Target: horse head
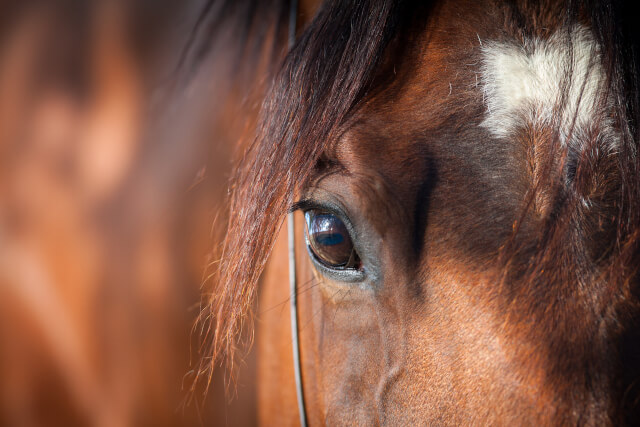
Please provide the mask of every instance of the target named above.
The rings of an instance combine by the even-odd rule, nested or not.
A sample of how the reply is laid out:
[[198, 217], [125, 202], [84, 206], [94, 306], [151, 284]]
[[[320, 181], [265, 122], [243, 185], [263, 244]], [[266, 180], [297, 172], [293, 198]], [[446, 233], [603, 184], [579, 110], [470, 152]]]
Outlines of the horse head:
[[312, 423], [395, 424], [510, 424], [601, 424], [631, 422], [637, 410], [638, 233], [640, 229], [640, 192], [634, 63], [625, 54], [625, 35], [617, 29], [610, 4], [508, 3], [452, 1], [422, 4], [377, 2], [323, 4], [289, 52], [264, 104], [256, 139], [236, 177], [219, 291], [213, 298], [217, 352], [233, 348], [236, 324], [246, 313], [268, 255], [273, 255], [263, 282], [260, 311], [259, 341], [261, 418], [297, 416], [288, 319], [278, 310], [267, 310], [288, 298], [286, 241], [281, 226], [287, 209], [295, 211], [296, 273], [301, 374], [307, 416]]

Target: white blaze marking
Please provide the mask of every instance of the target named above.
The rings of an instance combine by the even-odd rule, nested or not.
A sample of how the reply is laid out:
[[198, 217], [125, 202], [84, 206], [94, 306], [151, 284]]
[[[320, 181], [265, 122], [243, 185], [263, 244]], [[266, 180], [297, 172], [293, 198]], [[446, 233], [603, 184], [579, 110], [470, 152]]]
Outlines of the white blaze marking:
[[[482, 67], [483, 97], [488, 112], [481, 125], [497, 137], [507, 137], [527, 123], [536, 126], [558, 126], [562, 142], [566, 143], [567, 136], [589, 131], [595, 120], [599, 118], [599, 132], [610, 130], [610, 121], [606, 116], [604, 102], [602, 98], [605, 76], [600, 61], [600, 50], [592, 35], [584, 28], [578, 27], [568, 36], [565, 31], [557, 33], [547, 40], [533, 39], [521, 44], [511, 43], [485, 42], [482, 46]], [[609, 140], [610, 146], [615, 145], [615, 138]], [[580, 144], [577, 139], [571, 138], [572, 143]], [[562, 103], [562, 115], [557, 113]], [[566, 95], [562, 100], [563, 91]]]

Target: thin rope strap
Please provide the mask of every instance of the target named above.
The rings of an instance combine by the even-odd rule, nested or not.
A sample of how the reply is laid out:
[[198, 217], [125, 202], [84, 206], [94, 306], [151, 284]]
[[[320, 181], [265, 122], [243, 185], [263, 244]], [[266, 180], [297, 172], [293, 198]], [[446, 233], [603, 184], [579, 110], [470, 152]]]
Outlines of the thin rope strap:
[[[302, 382], [302, 374], [300, 354], [300, 344], [298, 330], [297, 287], [295, 249], [295, 230], [294, 213], [290, 212], [287, 217], [288, 226], [289, 272], [290, 298], [290, 309], [293, 359], [297, 398], [301, 427], [307, 427], [307, 423], [306, 412]], [[291, 0], [290, 6], [289, 17], [288, 46], [290, 50], [295, 42], [296, 37], [297, 15], [297, 0]]]
[[293, 359], [296, 388], [298, 405], [300, 417], [300, 423], [302, 427], [307, 427], [303, 387], [302, 386], [302, 377], [300, 353], [300, 344], [298, 330], [296, 275], [294, 217], [294, 212], [288, 213], [288, 233], [289, 255], [289, 271], [290, 293], [291, 324]]

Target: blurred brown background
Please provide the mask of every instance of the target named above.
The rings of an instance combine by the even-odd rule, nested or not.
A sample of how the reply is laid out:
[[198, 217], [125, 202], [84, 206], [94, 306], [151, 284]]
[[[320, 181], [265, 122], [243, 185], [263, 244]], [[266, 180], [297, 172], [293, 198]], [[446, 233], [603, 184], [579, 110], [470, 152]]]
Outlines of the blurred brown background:
[[[247, 66], [237, 55], [237, 30], [220, 22], [198, 26], [209, 3], [205, 1], [57, 1], [0, 3], [0, 426], [83, 425], [110, 426], [149, 425], [250, 425], [256, 423], [252, 387], [253, 363], [250, 355], [245, 361], [237, 385], [237, 397], [228, 405], [219, 371], [206, 398], [202, 384], [189, 394], [200, 357], [199, 330], [193, 326], [200, 311], [201, 292], [210, 292], [206, 279], [224, 220], [224, 201], [229, 173], [244, 136], [250, 133], [262, 93], [263, 74], [269, 60], [262, 57]], [[261, 11], [238, 8], [229, 14], [255, 14]]]

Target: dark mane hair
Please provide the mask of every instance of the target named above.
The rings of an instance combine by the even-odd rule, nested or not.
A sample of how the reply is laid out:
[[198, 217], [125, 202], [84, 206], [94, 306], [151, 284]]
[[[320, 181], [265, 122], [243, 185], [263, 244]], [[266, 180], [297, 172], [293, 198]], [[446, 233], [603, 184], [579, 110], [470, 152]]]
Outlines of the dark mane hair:
[[[362, 1], [356, 2], [346, 0], [323, 5], [310, 25], [299, 38], [284, 62], [263, 105], [256, 138], [248, 149], [231, 182], [231, 203], [229, 223], [220, 261], [218, 282], [202, 317], [212, 322], [210, 350], [213, 364], [224, 354], [231, 356], [238, 342], [241, 326], [253, 301], [258, 281], [286, 213], [292, 203], [296, 186], [303, 182], [331, 140], [332, 133], [365, 94], [374, 71], [381, 61], [386, 48], [408, 9], [403, 2]], [[206, 363], [203, 370], [210, 370]]]
[[[402, 32], [410, 31], [414, 14], [412, 2], [367, 0], [357, 2], [342, 0], [324, 4], [313, 21], [300, 37], [284, 61], [264, 102], [255, 139], [246, 152], [231, 182], [231, 202], [229, 222], [222, 252], [216, 286], [202, 316], [203, 321], [210, 322], [208, 337], [211, 357], [203, 361], [203, 372], [207, 371], [225, 355], [231, 357], [239, 341], [243, 323], [249, 313], [259, 279], [297, 189], [335, 138], [336, 129], [353, 112], [372, 89], [376, 70], [381, 65], [390, 42]], [[620, 130], [620, 142], [614, 171], [621, 190], [611, 202], [614, 207], [615, 243], [606, 257], [606, 280], [617, 285], [610, 288], [637, 298], [637, 267], [640, 263], [640, 158], [638, 154], [639, 111], [636, 45], [637, 37], [628, 11], [618, 2], [569, 2], [565, 18], [566, 24], [588, 21], [602, 49], [602, 64], [608, 78], [609, 96], [613, 101], [615, 126]], [[559, 198], [541, 239], [531, 269], [522, 272], [529, 281], [538, 280], [575, 213], [570, 199]], [[576, 186], [584, 185], [598, 173], [597, 167], [586, 160], [578, 163]], [[504, 253], [512, 253], [518, 249], [507, 244]], [[525, 1], [521, 10], [525, 12], [530, 5]], [[517, 20], [523, 15], [512, 14], [510, 19]], [[514, 258], [507, 257], [504, 261], [508, 265]]]

